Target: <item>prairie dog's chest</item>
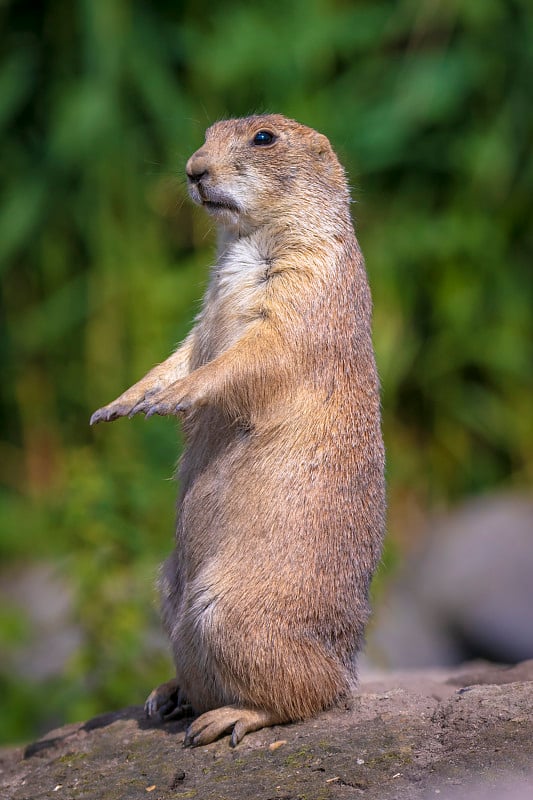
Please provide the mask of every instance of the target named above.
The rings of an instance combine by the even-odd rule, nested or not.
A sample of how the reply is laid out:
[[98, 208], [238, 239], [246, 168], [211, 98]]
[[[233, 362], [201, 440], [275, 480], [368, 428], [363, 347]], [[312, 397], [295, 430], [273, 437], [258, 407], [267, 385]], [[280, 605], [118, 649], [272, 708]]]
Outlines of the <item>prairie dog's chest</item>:
[[241, 337], [247, 327], [260, 317], [264, 306], [268, 273], [271, 262], [264, 243], [249, 239], [242, 239], [231, 243], [221, 254], [217, 263], [213, 268], [198, 327], [201, 361], [211, 360], [229, 347]]

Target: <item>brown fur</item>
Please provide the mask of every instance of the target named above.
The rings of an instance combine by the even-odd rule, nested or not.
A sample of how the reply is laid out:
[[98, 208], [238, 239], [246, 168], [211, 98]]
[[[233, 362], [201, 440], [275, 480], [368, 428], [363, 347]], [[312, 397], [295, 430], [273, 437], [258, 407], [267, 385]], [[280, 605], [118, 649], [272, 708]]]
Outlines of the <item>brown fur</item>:
[[[380, 555], [384, 522], [384, 455], [380, 427], [379, 391], [371, 340], [371, 303], [363, 259], [352, 227], [345, 173], [324, 136], [278, 114], [218, 122], [207, 131], [205, 144], [187, 163], [190, 193], [220, 224], [219, 254], [196, 324], [180, 349], [115, 401], [93, 415], [93, 423], [139, 412], [181, 415], [187, 445], [181, 461], [176, 548], [165, 564], [161, 579], [163, 617], [172, 645], [178, 678], [150, 695], [147, 712], [181, 710], [189, 700], [196, 712], [212, 711], [194, 722], [185, 743], [203, 744], [233, 727], [232, 743], [262, 725], [305, 718], [327, 708], [349, 692], [355, 682], [355, 663], [368, 615], [368, 587]], [[253, 144], [257, 131], [268, 130], [277, 137], [270, 145]]]

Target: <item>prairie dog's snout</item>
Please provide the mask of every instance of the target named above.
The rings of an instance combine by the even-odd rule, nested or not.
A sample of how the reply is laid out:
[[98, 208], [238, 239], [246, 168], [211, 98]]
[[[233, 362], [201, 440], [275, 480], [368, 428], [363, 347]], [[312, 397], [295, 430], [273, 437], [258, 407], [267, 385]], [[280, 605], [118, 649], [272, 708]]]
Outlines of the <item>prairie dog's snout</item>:
[[186, 165], [186, 171], [189, 193], [192, 200], [221, 222], [231, 227], [238, 222], [238, 214], [241, 210], [239, 198], [243, 191], [235, 184], [232, 163], [223, 154], [210, 152], [209, 147], [205, 146], [194, 153], [189, 159]]
[[209, 171], [209, 159], [203, 151], [199, 150], [190, 157], [186, 166], [186, 172], [188, 180], [192, 183], [198, 183], [203, 178], [207, 176]]
[[209, 199], [206, 189], [206, 185], [210, 180], [210, 161], [209, 157], [204, 150], [199, 150], [190, 157], [186, 166], [186, 171], [189, 193], [194, 202], [200, 204]]

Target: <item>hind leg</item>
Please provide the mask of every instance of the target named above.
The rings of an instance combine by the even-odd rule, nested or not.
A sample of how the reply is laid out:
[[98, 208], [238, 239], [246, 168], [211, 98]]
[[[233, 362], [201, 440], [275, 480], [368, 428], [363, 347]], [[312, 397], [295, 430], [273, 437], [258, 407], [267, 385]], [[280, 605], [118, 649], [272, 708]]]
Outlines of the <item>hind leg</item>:
[[187, 730], [185, 739], [184, 746], [200, 746], [210, 743], [232, 729], [230, 744], [234, 748], [247, 733], [280, 723], [284, 721], [277, 715], [267, 710], [254, 709], [235, 706], [226, 706], [206, 712], [192, 722]]
[[167, 720], [178, 719], [185, 716], [190, 716], [194, 713], [192, 707], [188, 702], [179, 686], [178, 680], [174, 678], [158, 687], [152, 691], [146, 701], [144, 706], [147, 717], [152, 718], [157, 717], [161, 720]]

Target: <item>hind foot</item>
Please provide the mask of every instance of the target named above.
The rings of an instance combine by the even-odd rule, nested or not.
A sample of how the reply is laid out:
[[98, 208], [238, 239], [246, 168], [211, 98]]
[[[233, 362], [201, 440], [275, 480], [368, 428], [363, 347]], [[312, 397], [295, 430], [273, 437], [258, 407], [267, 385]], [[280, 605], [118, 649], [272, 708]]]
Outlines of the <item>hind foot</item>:
[[266, 710], [252, 709], [233, 706], [226, 706], [206, 712], [193, 721], [187, 730], [183, 746], [200, 746], [210, 743], [232, 729], [230, 744], [234, 748], [247, 733], [285, 721], [272, 712]]
[[163, 721], [181, 718], [185, 716], [190, 716], [194, 713], [192, 707], [188, 702], [180, 688], [177, 679], [172, 679], [153, 690], [147, 699], [144, 708], [147, 717], [152, 718], [156, 717]]

